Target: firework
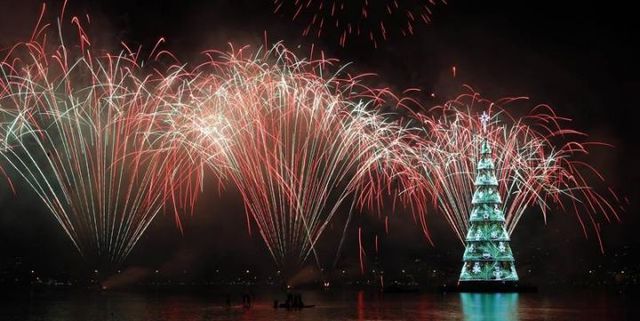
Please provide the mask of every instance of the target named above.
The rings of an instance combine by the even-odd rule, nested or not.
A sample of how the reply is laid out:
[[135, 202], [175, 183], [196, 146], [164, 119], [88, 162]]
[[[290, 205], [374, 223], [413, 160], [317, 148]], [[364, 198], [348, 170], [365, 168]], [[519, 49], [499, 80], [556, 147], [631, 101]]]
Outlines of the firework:
[[224, 173], [229, 176], [244, 199], [247, 215], [251, 216], [276, 263], [284, 267], [294, 267], [305, 261], [314, 252], [315, 246], [330, 220], [336, 215], [348, 196], [355, 192], [365, 175], [384, 153], [386, 136], [396, 133], [395, 125], [385, 122], [383, 116], [371, 111], [385, 93], [360, 86], [355, 78], [322, 77], [332, 60], [306, 61], [300, 60], [280, 44], [268, 51], [251, 56], [244, 53], [245, 49], [226, 53], [210, 52], [211, 61], [196, 68], [199, 79], [192, 81], [192, 94], [198, 102], [175, 114], [182, 129], [198, 149], [218, 160], [215, 164], [224, 164]]
[[299, 20], [306, 24], [302, 35], [320, 38], [327, 35], [337, 34], [339, 44], [344, 47], [351, 38], [366, 38], [376, 47], [382, 42], [393, 36], [403, 36], [412, 35], [417, 24], [431, 22], [432, 8], [439, 3], [446, 3], [445, 1], [431, 0], [382, 0], [378, 1], [364, 0], [304, 0], [274, 0], [276, 13], [281, 12], [291, 15], [293, 20]]
[[569, 120], [556, 115], [547, 105], [537, 106], [525, 117], [515, 117], [508, 112], [507, 107], [525, 98], [513, 98], [492, 102], [472, 93], [464, 94], [440, 107], [436, 107], [427, 113], [416, 115], [429, 137], [416, 144], [416, 165], [422, 168], [423, 174], [414, 178], [412, 187], [403, 191], [412, 197], [430, 196], [449, 223], [460, 240], [464, 240], [469, 224], [468, 219], [471, 208], [471, 196], [474, 190], [475, 165], [479, 157], [480, 136], [483, 126], [478, 116], [484, 110], [491, 114], [490, 124], [485, 134], [493, 152], [506, 221], [506, 226], [509, 233], [513, 232], [528, 208], [539, 207], [545, 218], [555, 203], [561, 210], [574, 213], [587, 236], [586, 221], [591, 223], [600, 243], [599, 221], [618, 220], [617, 210], [614, 205], [617, 198], [610, 188], [605, 195], [595, 188], [593, 179], [604, 180], [601, 174], [579, 157], [588, 153], [590, 146], [602, 143], [590, 142], [580, 142], [583, 133], [564, 127]]
[[[166, 68], [141, 67], [139, 52], [126, 49], [120, 54], [94, 51], [78, 17], [70, 21], [78, 33], [74, 46], [64, 46], [62, 26], [58, 25], [58, 43], [47, 43], [47, 28], [36, 26], [32, 41], [14, 46], [0, 62], [0, 156], [3, 175], [17, 177], [38, 196], [83, 256], [119, 263], [126, 257], [163, 206], [174, 213], [179, 228], [182, 214], [192, 212], [206, 174], [215, 176], [223, 186], [229, 184], [236, 188], [243, 198], [250, 233], [253, 221], [275, 261], [282, 267], [296, 267], [313, 255], [320, 265], [316, 246], [332, 218], [342, 211], [350, 215], [355, 208], [381, 212], [385, 199], [408, 207], [428, 238], [427, 207], [435, 203], [462, 241], [467, 230], [480, 128], [478, 113], [486, 110], [493, 116], [487, 136], [493, 150], [508, 232], [512, 233], [527, 208], [539, 207], [545, 216], [554, 203], [576, 215], [586, 235], [586, 222], [591, 222], [600, 240], [598, 221], [618, 219], [613, 200], [591, 186], [601, 175], [579, 157], [594, 143], [573, 141], [584, 134], [562, 127], [567, 120], [541, 105], [524, 117], [513, 117], [505, 106], [519, 99], [507, 99], [492, 103], [472, 92], [426, 112], [403, 112], [422, 109], [384, 89], [373, 89], [363, 85], [362, 76], [343, 76], [333, 60], [301, 60], [280, 44], [265, 52], [247, 54], [247, 48], [205, 52], [206, 62], [190, 67], [173, 62]], [[428, 11], [429, 5], [420, 6], [404, 1], [350, 3], [338, 1], [331, 3], [332, 24], [342, 29], [341, 45], [352, 35], [360, 35], [364, 20], [399, 15], [408, 19], [407, 31], [412, 30], [417, 8]], [[306, 4], [295, 2], [297, 17], [314, 8], [318, 10], [306, 33], [324, 28], [325, 2], [310, 0]], [[379, 30], [366, 32], [374, 44], [388, 35], [383, 21]], [[341, 17], [353, 11], [352, 4], [362, 16], [352, 22]], [[361, 232], [358, 228], [360, 263], [364, 270]], [[172, 54], [154, 49], [149, 60]], [[396, 113], [379, 112], [391, 104]], [[385, 215], [385, 233], [389, 233], [388, 219]], [[277, 1], [279, 11], [285, 1]]]
[[77, 18], [71, 20], [79, 31], [78, 47], [65, 47], [62, 34], [58, 45], [45, 42], [47, 31], [37, 27], [33, 40], [14, 47], [2, 62], [0, 84], [1, 137], [2, 147], [0, 155], [6, 166], [39, 197], [82, 255], [89, 260], [102, 264], [118, 264], [126, 257], [170, 196], [183, 195], [181, 184], [191, 171], [178, 172], [185, 157], [176, 158], [177, 153], [167, 152], [167, 147], [150, 144], [148, 133], [155, 129], [161, 111], [167, 109], [171, 77], [157, 76], [155, 72], [145, 77], [137, 77], [143, 73], [136, 59], [130, 54], [116, 55], [92, 52], [89, 41]]

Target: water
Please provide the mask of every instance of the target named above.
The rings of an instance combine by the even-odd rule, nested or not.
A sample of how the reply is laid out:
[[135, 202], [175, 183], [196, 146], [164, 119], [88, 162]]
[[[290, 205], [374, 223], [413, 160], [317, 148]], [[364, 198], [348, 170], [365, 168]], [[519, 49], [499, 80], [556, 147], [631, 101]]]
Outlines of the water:
[[601, 293], [511, 294], [449, 294], [427, 293], [405, 294], [381, 294], [376, 292], [352, 291], [302, 291], [305, 304], [315, 304], [315, 307], [297, 311], [289, 311], [282, 309], [273, 310], [273, 299], [284, 300], [284, 295], [274, 292], [255, 293], [255, 299], [251, 309], [242, 309], [240, 293], [229, 294], [233, 306], [227, 307], [225, 303], [228, 293], [180, 293], [78, 292], [32, 293], [22, 296], [4, 296], [0, 305], [0, 321], [43, 321], [148, 321], [263, 320], [361, 320], [464, 320], [468, 321], [497, 320], [640, 320], [639, 315], [631, 313], [634, 301], [625, 296]]

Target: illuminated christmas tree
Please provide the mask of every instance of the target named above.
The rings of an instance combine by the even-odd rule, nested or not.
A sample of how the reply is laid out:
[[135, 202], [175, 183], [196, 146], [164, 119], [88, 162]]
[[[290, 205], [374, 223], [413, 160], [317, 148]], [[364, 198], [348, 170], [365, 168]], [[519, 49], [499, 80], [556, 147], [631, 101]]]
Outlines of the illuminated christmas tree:
[[[488, 139], [485, 134], [482, 140], [480, 151], [480, 158], [477, 164], [477, 175], [474, 183], [475, 189], [472, 201], [472, 208], [469, 220], [470, 224], [466, 239], [466, 247], [463, 258], [463, 265], [459, 281], [517, 281], [518, 277], [515, 268], [514, 258], [509, 244], [510, 240], [509, 235], [505, 228], [505, 218], [501, 206], [502, 202], [498, 190], [498, 183], [495, 173], [495, 168]], [[481, 119], [485, 128], [483, 128], [486, 135], [486, 125], [489, 119], [487, 114], [483, 113]]]

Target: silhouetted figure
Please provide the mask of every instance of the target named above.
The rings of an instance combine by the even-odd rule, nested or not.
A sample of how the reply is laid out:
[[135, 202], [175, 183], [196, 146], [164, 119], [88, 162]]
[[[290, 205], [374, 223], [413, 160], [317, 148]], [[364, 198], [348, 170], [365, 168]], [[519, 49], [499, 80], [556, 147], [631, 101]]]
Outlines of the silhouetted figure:
[[287, 309], [291, 309], [293, 306], [294, 302], [294, 298], [293, 294], [289, 293], [287, 295], [287, 299], [285, 305]]
[[226, 295], [226, 299], [225, 303], [227, 308], [230, 308], [231, 306], [231, 298], [229, 294]]
[[291, 306], [293, 309], [298, 310], [302, 309], [304, 307], [303, 304], [301, 294], [297, 294], [293, 295], [293, 298]]
[[279, 307], [279, 303], [278, 300], [274, 300], [273, 304], [273, 308], [276, 309]]
[[249, 295], [245, 293], [245, 294], [242, 295], [242, 299], [243, 307], [247, 309], [250, 308], [251, 304], [251, 300]]

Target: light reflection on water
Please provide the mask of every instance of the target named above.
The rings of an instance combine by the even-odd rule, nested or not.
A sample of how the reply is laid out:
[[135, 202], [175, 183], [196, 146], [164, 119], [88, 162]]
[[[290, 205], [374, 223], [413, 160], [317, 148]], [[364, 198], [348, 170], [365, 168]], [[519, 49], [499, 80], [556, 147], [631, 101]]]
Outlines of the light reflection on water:
[[518, 293], [459, 293], [462, 312], [465, 321], [500, 320], [519, 320], [518, 315]]
[[[473, 294], [469, 293], [455, 294], [422, 293], [410, 294], [383, 294], [375, 291], [363, 292], [334, 290], [329, 292], [317, 291], [303, 291], [305, 304], [315, 304], [316, 307], [299, 311], [276, 310], [271, 307], [274, 299], [284, 300], [284, 294], [276, 292], [257, 292], [251, 309], [241, 308], [240, 293], [203, 292], [197, 293], [172, 293], [82, 292], [31, 293], [20, 297], [8, 295], [0, 296], [0, 321], [11, 321], [179, 321], [245, 320], [249, 321], [286, 320], [314, 321], [327, 320], [362, 321], [431, 320], [491, 321], [510, 320], [524, 321], [539, 320], [640, 320], [631, 316], [630, 299], [613, 294], [541, 294]], [[228, 294], [233, 298], [231, 307], [226, 306], [225, 299]]]

